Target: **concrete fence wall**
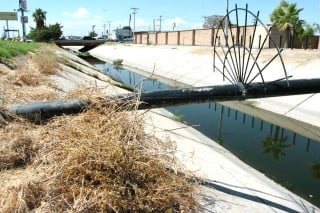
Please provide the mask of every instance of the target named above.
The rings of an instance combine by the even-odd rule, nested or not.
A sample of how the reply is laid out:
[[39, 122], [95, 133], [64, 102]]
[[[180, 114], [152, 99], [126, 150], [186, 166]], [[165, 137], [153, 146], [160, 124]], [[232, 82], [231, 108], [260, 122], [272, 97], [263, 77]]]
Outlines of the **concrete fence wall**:
[[180, 31], [179, 41], [180, 41], [179, 45], [194, 45], [193, 40], [194, 42], [194, 37], [193, 39], [194, 34], [194, 30], [190, 30], [186, 31]]
[[[228, 38], [222, 29], [204, 29], [190, 30], [167, 32], [137, 32], [135, 35], [135, 43], [140, 44], [175, 45], [200, 46], [213, 46], [226, 45], [226, 39], [228, 39], [228, 43], [229, 45], [233, 43], [242, 45], [251, 46], [254, 48], [273, 48], [277, 46], [282, 48], [286, 48], [290, 47], [288, 36], [287, 32], [280, 31], [268, 25], [266, 27], [258, 25], [255, 31], [254, 26], [240, 27], [233, 27], [228, 30]], [[302, 41], [297, 38], [293, 38], [293, 48], [303, 48], [320, 49], [320, 41], [319, 36], [313, 36], [306, 41]], [[271, 37], [269, 36], [268, 31], [270, 31]]]

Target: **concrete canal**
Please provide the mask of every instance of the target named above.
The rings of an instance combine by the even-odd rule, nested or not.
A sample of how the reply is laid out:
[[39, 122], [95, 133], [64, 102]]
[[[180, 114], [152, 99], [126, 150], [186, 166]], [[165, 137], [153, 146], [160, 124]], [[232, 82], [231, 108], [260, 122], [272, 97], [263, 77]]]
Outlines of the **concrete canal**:
[[[219, 103], [212, 102], [204, 104], [194, 104], [182, 106], [168, 107], [166, 109], [174, 114], [176, 119], [186, 123], [209, 137], [229, 150], [245, 162], [295, 193], [299, 195], [319, 207], [320, 203], [320, 141], [313, 140], [277, 125], [265, 121], [225, 106]], [[169, 89], [179, 86], [176, 85], [169, 85], [168, 82], [163, 82], [153, 79], [146, 79], [146, 77], [131, 71], [121, 68], [116, 68], [111, 64], [93, 61], [90, 62], [107, 74], [120, 81], [126, 84], [140, 88], [146, 91], [151, 91]]]

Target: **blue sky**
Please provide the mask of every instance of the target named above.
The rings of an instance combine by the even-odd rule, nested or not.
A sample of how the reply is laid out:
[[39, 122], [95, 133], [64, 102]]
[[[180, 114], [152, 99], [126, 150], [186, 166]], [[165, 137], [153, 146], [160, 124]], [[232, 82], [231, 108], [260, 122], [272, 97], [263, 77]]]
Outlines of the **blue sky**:
[[[224, 15], [226, 10], [226, 0], [179, 0], [181, 1], [167, 0], [154, 1], [148, 0], [114, 0], [112, 1], [106, 0], [27, 0], [27, 4], [29, 20], [27, 27], [27, 32], [29, 32], [30, 26], [35, 26], [32, 18], [32, 14], [37, 7], [47, 12], [47, 24], [51, 24], [60, 23], [63, 27], [64, 35], [86, 35], [92, 30], [92, 26], [95, 25], [95, 31], [100, 34], [109, 28], [109, 22], [111, 31], [117, 28], [129, 25], [129, 16], [132, 11], [132, 7], [139, 8], [136, 15], [136, 31], [147, 30], [153, 30], [153, 19], [158, 30], [159, 26], [159, 19], [162, 15], [162, 30], [171, 30], [174, 22], [176, 23], [176, 30], [196, 28], [201, 28], [203, 23], [203, 17], [213, 15]], [[265, 1], [251, 0], [229, 0], [229, 9], [234, 8], [235, 4], [244, 8], [247, 2], [250, 9], [253, 13], [260, 11], [260, 18], [264, 24], [270, 23], [269, 19], [269, 15], [279, 3], [281, 0], [269, 0]], [[299, 17], [311, 24], [316, 23], [320, 23], [320, 0], [288, 0], [289, 3], [297, 3], [298, 8], [304, 8]], [[18, 8], [18, 4], [19, 0], [0, 0], [0, 12], [10, 12]], [[18, 29], [22, 32], [20, 22], [16, 21], [9, 21], [10, 28]], [[6, 21], [0, 21], [2, 30], [6, 24]], [[131, 25], [133, 28], [133, 16], [132, 14]]]

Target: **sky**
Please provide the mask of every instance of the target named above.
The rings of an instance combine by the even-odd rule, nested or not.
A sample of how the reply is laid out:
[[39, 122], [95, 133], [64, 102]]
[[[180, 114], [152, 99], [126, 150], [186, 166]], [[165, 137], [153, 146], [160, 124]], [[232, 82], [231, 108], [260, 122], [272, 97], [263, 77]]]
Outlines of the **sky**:
[[[72, 35], [83, 36], [88, 35], [92, 29], [100, 35], [108, 30], [112, 31], [118, 28], [129, 25], [130, 15], [131, 13], [131, 27], [138, 31], [159, 30], [161, 18], [161, 31], [169, 31], [173, 29], [173, 23], [175, 23], [175, 30], [196, 29], [201, 29], [204, 21], [204, 16], [217, 15], [226, 15], [226, 10], [227, 0], [129, 0], [63, 0], [27, 0], [27, 6], [28, 12], [25, 14], [29, 17], [29, 22], [26, 26], [27, 34], [30, 30], [30, 27], [35, 27], [32, 17], [33, 12], [38, 8], [46, 11], [47, 25], [51, 24], [60, 23], [63, 27], [63, 34], [66, 36]], [[260, 12], [260, 20], [265, 24], [270, 24], [269, 16], [272, 12], [279, 4], [280, 0], [269, 0], [265, 1], [253, 0], [229, 0], [229, 10], [235, 8], [235, 3], [240, 8], [244, 8], [248, 3], [248, 9], [254, 13]], [[305, 9], [300, 14], [300, 18], [311, 24], [316, 23], [320, 24], [320, 0], [286, 0], [290, 3], [297, 3], [297, 7]], [[19, 0], [0, 0], [0, 12], [12, 12], [19, 7]], [[22, 33], [22, 27], [20, 21], [8, 21], [9, 29], [17, 29]], [[6, 21], [0, 19], [0, 25], [3, 30], [6, 26]], [[131, 8], [137, 8], [135, 16], [135, 25], [133, 11]]]

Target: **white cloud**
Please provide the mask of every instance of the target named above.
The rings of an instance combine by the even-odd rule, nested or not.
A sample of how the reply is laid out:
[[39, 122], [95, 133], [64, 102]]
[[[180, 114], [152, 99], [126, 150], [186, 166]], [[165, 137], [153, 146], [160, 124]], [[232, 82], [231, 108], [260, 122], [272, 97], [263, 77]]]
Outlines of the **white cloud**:
[[168, 19], [165, 21], [166, 26], [167, 25], [173, 25], [174, 22], [176, 25], [186, 25], [187, 23], [188, 22], [179, 17], [174, 17], [176, 18]]
[[165, 19], [163, 22], [162, 26], [162, 30], [167, 31], [169, 31], [173, 29], [173, 26], [175, 26], [175, 30], [180, 30], [193, 29], [197, 29], [202, 27], [202, 23], [198, 23], [192, 22], [187, 21], [180, 17], [174, 17], [176, 18]]
[[63, 27], [63, 31], [64, 35], [75, 35], [82, 36], [87, 35], [91, 31], [93, 26], [95, 26], [94, 30], [100, 35], [104, 31], [103, 24], [103, 17], [101, 16], [90, 13], [86, 8], [78, 8], [76, 11], [72, 12], [67, 11], [62, 14], [66, 17], [61, 21]]
[[63, 13], [66, 16], [77, 18], [85, 17], [90, 15], [90, 12], [85, 8], [78, 8], [75, 12], [71, 13], [67, 11]]

